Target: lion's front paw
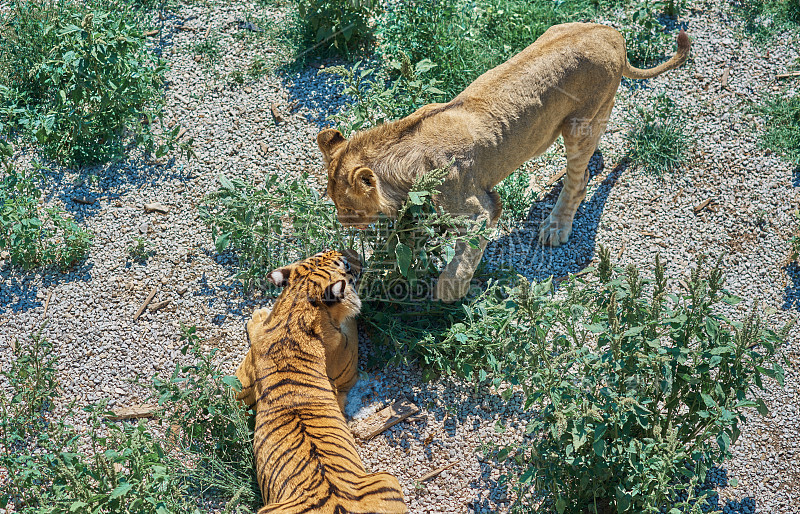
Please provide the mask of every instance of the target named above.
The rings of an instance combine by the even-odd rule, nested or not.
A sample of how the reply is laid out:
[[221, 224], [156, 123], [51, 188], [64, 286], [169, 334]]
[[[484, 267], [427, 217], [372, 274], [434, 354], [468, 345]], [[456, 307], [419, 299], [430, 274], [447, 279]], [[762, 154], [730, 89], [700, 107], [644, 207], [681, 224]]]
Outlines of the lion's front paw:
[[563, 222], [549, 215], [540, 228], [539, 241], [541, 245], [546, 246], [557, 247], [568, 241], [572, 228], [572, 222], [567, 223]]

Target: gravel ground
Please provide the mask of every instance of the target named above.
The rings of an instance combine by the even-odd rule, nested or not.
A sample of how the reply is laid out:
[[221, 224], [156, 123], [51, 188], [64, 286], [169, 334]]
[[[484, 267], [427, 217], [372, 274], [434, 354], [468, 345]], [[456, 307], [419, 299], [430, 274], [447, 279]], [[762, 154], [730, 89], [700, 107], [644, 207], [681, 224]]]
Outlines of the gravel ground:
[[[180, 357], [179, 324], [197, 325], [201, 335], [220, 350], [221, 363], [233, 372], [247, 349], [243, 325], [261, 300], [245, 294], [232, 278], [235, 262], [228, 256], [218, 256], [195, 208], [200, 199], [215, 188], [220, 172], [261, 183], [269, 172], [289, 178], [309, 172], [318, 185], [325, 181], [315, 139], [327, 116], [345, 101], [332, 79], [310, 67], [237, 83], [228, 79], [230, 72], [247, 69], [255, 54], [278, 60], [282, 50], [267, 35], [241, 31], [235, 22], [244, 18], [279, 23], [283, 13], [263, 8], [191, 4], [163, 21], [160, 44], [171, 65], [167, 118], [184, 126], [195, 141], [197, 159], [151, 163], [136, 158], [115, 166], [75, 172], [61, 168], [48, 173], [47, 203], [62, 205], [97, 236], [87, 263], [68, 273], [21, 274], [7, 265], [0, 267], [0, 363], [11, 360], [10, 342], [24, 339], [44, 322], [59, 358], [58, 376], [64, 395], [60, 409], [73, 400], [80, 406], [108, 397], [111, 406], [144, 402], [147, 392], [128, 381], [171, 370]], [[749, 105], [783, 88], [774, 78], [798, 59], [797, 38], [782, 37], [765, 48], [740, 37], [738, 19], [728, 13], [722, 2], [694, 2], [692, 13], [683, 20], [693, 41], [693, 57], [687, 65], [632, 89], [623, 84], [607, 132], [593, 161], [589, 195], [579, 211], [570, 242], [558, 249], [541, 248], [536, 241], [537, 226], [555, 202], [557, 187], [545, 188], [547, 180], [564, 166], [563, 149], [557, 147], [530, 163], [533, 187], [542, 193], [524, 225], [491, 243], [486, 256], [493, 263], [507, 262], [532, 279], [582, 270], [595, 256], [598, 243], [608, 246], [623, 264], [651, 265], [655, 253], [661, 253], [670, 277], [685, 277], [699, 254], [725, 255], [729, 290], [747, 300], [735, 314], [740, 316], [754, 304], [775, 326], [800, 317], [800, 269], [785, 265], [793, 211], [798, 205], [799, 172], [757, 144], [765, 124]], [[402, 485], [412, 513], [504, 512], [509, 500], [498, 479], [502, 471], [483, 458], [483, 445], [519, 440], [525, 424], [520, 394], [504, 402], [495, 391], [448, 379], [425, 384], [416, 368], [392, 368], [375, 372], [350, 401], [375, 408], [405, 395], [423, 410], [417, 420], [396, 426], [360, 447], [367, 468], [395, 473]], [[722, 491], [723, 498], [755, 498], [756, 512], [797, 513], [800, 487], [799, 381], [800, 339], [795, 328], [785, 351], [790, 361], [784, 389], [772, 388], [766, 398], [772, 414], [762, 419], [754, 415], [744, 428], [726, 472], [740, 484]], [[661, 91], [677, 101], [696, 140], [688, 167], [660, 179], [640, 173], [625, 162], [624, 135], [637, 105], [646, 105]], [[193, 45], [207, 37], [218, 38], [222, 50], [216, 64], [196, 59]], [[126, 250], [139, 235], [152, 243], [155, 254], [143, 265], [130, 262]], [[154, 287], [158, 287], [154, 302], [170, 300], [168, 307], [133, 320], [136, 310]], [[454, 466], [423, 485], [416, 480], [429, 471], [450, 463]], [[146, 213], [142, 205], [152, 201], [169, 206], [168, 214]], [[96, 200], [93, 205], [79, 205], [70, 198], [84, 195]], [[695, 214], [692, 207], [711, 197], [712, 207]], [[510, 428], [501, 435], [493, 427], [499, 419]], [[726, 88], [719, 81], [725, 68], [731, 69]], [[269, 106], [275, 105], [283, 120], [276, 123]]]

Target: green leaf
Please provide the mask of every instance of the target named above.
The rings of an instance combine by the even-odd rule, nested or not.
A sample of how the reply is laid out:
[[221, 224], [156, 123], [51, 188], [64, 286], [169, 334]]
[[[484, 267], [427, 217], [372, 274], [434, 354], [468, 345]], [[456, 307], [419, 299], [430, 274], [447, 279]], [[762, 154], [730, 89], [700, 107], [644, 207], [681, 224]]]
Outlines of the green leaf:
[[232, 182], [225, 176], [225, 175], [221, 174], [218, 176], [218, 180], [223, 188], [229, 191], [235, 191], [236, 189]]
[[604, 439], [598, 439], [593, 442], [593, 449], [596, 455], [602, 459], [605, 459], [605, 454], [606, 444]]
[[555, 505], [556, 509], [559, 514], [563, 514], [566, 510], [567, 504], [563, 497], [559, 496], [559, 497], [556, 501]]
[[735, 305], [741, 302], [742, 300], [741, 298], [734, 296], [730, 295], [722, 298], [721, 301], [727, 304], [731, 305]]
[[646, 326], [638, 326], [630, 328], [623, 333], [623, 336], [627, 337], [631, 337], [636, 335], [640, 333], [645, 327]]
[[424, 191], [419, 192], [417, 191], [410, 191], [409, 194], [409, 199], [413, 205], [422, 205], [425, 203], [425, 199], [428, 195], [428, 192]]
[[226, 249], [230, 242], [231, 233], [227, 232], [222, 234], [216, 239], [215, 243], [216, 249], [218, 253], [222, 253]]
[[87, 503], [80, 501], [75, 501], [70, 505], [69, 512], [75, 512], [84, 507], [87, 507], [88, 505]]
[[111, 492], [110, 497], [111, 499], [115, 499], [120, 497], [128, 493], [132, 489], [133, 485], [124, 481], [123, 483], [118, 486]]
[[403, 243], [398, 243], [395, 248], [395, 252], [397, 259], [399, 269], [401, 273], [404, 277], [408, 277], [408, 270], [411, 264], [412, 258], [412, 252], [410, 248]]

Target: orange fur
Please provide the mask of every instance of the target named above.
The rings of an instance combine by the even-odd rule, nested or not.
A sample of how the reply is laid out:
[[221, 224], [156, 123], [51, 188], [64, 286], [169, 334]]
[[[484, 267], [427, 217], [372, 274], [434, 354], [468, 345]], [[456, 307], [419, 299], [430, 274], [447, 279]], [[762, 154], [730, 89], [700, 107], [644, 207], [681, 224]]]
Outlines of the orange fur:
[[361, 304], [353, 285], [359, 270], [357, 257], [347, 257], [339, 252], [326, 252], [269, 273], [270, 280], [285, 288], [276, 301], [271, 312], [261, 308], [255, 312], [247, 327], [251, 348], [236, 373], [243, 386], [239, 398], [256, 408], [254, 443], [258, 480], [265, 504], [259, 513], [399, 513], [407, 512], [401, 488], [395, 477], [387, 473], [367, 474], [357, 453], [354, 440], [343, 416], [343, 396], [337, 403], [335, 378], [331, 376], [331, 362], [344, 355], [347, 361], [338, 379], [355, 372], [357, 361], [349, 362], [353, 354], [342, 349], [342, 341], [357, 349], [356, 333], [342, 334], [343, 329], [360, 311]]

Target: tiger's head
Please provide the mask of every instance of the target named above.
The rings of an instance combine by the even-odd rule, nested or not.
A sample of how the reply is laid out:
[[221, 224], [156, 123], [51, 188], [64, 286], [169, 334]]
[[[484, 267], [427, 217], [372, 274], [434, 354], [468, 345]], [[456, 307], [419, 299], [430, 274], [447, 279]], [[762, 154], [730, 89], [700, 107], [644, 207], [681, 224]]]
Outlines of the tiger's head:
[[363, 165], [363, 156], [353, 149], [339, 131], [334, 129], [326, 129], [318, 134], [317, 139], [328, 174], [327, 192], [337, 208], [337, 215], [342, 225], [362, 227], [375, 222], [381, 212], [387, 212], [388, 203], [381, 193], [378, 177], [373, 170]]
[[355, 288], [356, 284], [361, 272], [361, 263], [356, 253], [351, 249], [340, 251], [325, 251], [308, 258], [270, 272], [267, 279], [275, 285], [284, 288], [280, 298], [290, 298], [292, 302], [307, 301], [313, 306], [326, 309], [336, 324], [355, 316], [360, 312], [361, 303]]

